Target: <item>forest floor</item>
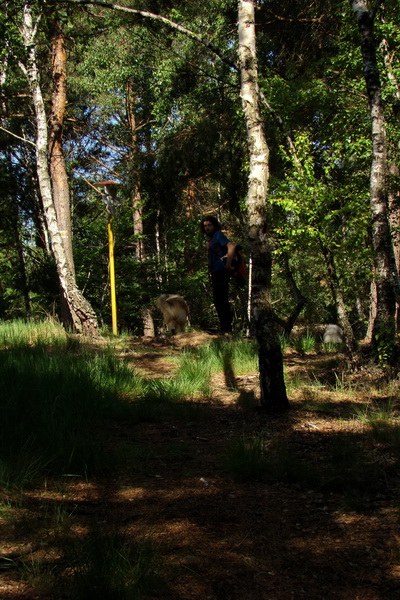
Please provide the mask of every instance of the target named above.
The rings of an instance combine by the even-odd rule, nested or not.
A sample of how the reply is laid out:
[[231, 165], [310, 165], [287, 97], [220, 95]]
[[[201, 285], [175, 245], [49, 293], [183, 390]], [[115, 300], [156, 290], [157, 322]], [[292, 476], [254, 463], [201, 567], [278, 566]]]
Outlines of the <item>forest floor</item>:
[[[64, 484], [25, 491], [18, 500], [10, 496], [10, 511], [16, 512], [13, 527], [0, 513], [0, 567], [22, 563], [30, 568], [30, 580], [21, 579], [17, 568], [5, 568], [0, 583], [0, 598], [6, 600], [64, 598], [62, 590], [55, 594], [35, 572], [35, 565], [46, 566], [49, 578], [61, 569], [65, 559], [59, 543], [61, 534], [49, 525], [48, 514], [63, 513], [68, 523], [64, 536], [85, 537], [91, 531], [114, 531], [127, 540], [149, 539], [157, 550], [160, 581], [156, 592], [143, 597], [152, 599], [192, 600], [400, 600], [400, 538], [399, 461], [390, 448], [373, 440], [366, 425], [354, 416], [354, 403], [359, 403], [360, 409], [388, 400], [387, 390], [371, 398], [367, 380], [373, 377], [370, 372], [357, 373], [352, 384], [359, 391], [349, 400], [344, 393], [333, 392], [343, 358], [338, 354], [299, 354], [292, 352], [285, 354], [285, 370], [304, 382], [289, 395], [291, 409], [284, 415], [269, 416], [244, 399], [258, 396], [258, 378], [254, 372], [227, 382], [223, 374], [214, 377], [212, 399], [205, 417], [185, 422], [170, 417], [163, 422], [138, 424], [110, 423], [107, 430], [98, 433], [109, 448], [133, 441], [148, 449], [138, 470], [128, 464], [110, 477], [97, 480], [68, 476]], [[287, 450], [305, 470], [302, 476], [295, 473], [278, 478], [238, 482], [223, 469], [223, 458], [231, 441], [258, 437]], [[206, 334], [185, 334], [173, 340], [132, 340], [124, 355], [129, 357], [134, 368], [145, 375], [165, 377], [173, 368], [168, 357], [207, 340]], [[337, 461], [344, 459], [339, 447], [348, 441], [363, 450], [364, 462], [354, 461], [350, 478], [360, 481], [359, 489], [327, 477], [324, 485], [317, 485], [311, 474], [322, 471], [332, 457], [332, 444], [337, 441]], [[358, 472], [370, 467], [371, 481], [366, 483]], [[399, 399], [392, 396], [390, 401], [399, 409]], [[93, 598], [102, 598], [101, 590], [93, 591]], [[317, 398], [313, 385], [317, 380], [319, 385]]]

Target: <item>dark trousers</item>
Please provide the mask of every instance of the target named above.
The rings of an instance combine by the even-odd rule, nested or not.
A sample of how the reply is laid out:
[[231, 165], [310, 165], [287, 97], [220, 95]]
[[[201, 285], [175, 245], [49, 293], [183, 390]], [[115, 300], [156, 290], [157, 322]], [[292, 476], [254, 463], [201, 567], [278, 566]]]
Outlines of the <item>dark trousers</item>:
[[232, 317], [229, 299], [229, 285], [230, 275], [228, 271], [224, 270], [222, 270], [211, 273], [213, 296], [213, 300], [220, 323], [221, 332], [232, 332]]

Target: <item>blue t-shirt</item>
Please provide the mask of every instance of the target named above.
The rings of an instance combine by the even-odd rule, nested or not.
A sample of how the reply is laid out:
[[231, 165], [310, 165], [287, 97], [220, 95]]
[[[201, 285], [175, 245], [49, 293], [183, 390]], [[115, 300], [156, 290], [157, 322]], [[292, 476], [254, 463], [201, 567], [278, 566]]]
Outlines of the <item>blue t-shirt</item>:
[[209, 269], [211, 273], [224, 270], [225, 266], [222, 259], [227, 253], [227, 245], [230, 240], [220, 231], [216, 231], [209, 242], [208, 247], [208, 259]]

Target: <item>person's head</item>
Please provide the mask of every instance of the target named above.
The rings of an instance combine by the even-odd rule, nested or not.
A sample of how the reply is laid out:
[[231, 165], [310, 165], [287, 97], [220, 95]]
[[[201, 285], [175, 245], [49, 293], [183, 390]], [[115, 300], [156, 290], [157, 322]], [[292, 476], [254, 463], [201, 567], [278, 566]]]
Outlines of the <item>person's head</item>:
[[221, 231], [221, 226], [217, 218], [213, 216], [207, 216], [202, 219], [200, 227], [202, 233], [210, 237], [217, 231]]

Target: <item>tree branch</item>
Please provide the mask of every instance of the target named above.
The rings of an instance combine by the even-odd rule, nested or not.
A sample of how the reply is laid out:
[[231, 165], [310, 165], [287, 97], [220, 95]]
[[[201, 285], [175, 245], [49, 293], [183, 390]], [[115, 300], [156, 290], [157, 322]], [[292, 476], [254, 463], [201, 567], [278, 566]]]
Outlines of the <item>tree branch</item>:
[[163, 16], [147, 11], [126, 7], [122, 5], [101, 0], [61, 0], [61, 2], [71, 3], [81, 5], [92, 5], [129, 13], [161, 22], [191, 38], [206, 47], [219, 57], [221, 61], [228, 65], [231, 68], [237, 70], [237, 65], [230, 60], [215, 46], [210, 42], [194, 32]]
[[0, 125], [0, 129], [5, 132], [14, 137], [26, 143], [30, 144], [34, 147], [36, 147], [36, 144], [30, 140], [27, 139], [19, 136], [16, 134], [8, 130], [1, 126]]
[[[210, 42], [194, 32], [163, 16], [147, 11], [126, 7], [122, 5], [101, 0], [59, 0], [63, 2], [71, 3], [81, 5], [89, 5], [102, 7], [113, 10], [125, 12], [158, 21], [163, 23], [196, 41], [207, 48], [217, 56], [225, 64], [238, 73], [239, 71], [238, 65], [225, 56], [219, 49]], [[292, 139], [285, 127], [282, 119], [269, 103], [261, 90], [259, 92], [261, 101], [276, 120], [286, 138], [289, 149], [299, 172], [303, 170], [297, 155], [295, 147]], [[383, 0], [377, 0], [380, 2]]]

